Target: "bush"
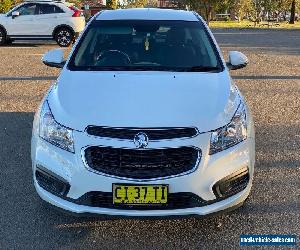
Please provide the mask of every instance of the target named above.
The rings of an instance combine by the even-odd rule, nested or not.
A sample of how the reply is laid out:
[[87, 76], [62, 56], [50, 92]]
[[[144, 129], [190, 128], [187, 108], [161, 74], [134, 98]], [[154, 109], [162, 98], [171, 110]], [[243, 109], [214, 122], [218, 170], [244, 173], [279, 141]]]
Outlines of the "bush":
[[227, 22], [231, 21], [230, 17], [228, 16], [227, 15], [224, 19], [224, 21], [228, 21]]
[[12, 5], [12, 1], [10, 0], [0, 0], [0, 13], [5, 13], [7, 12], [11, 9]]

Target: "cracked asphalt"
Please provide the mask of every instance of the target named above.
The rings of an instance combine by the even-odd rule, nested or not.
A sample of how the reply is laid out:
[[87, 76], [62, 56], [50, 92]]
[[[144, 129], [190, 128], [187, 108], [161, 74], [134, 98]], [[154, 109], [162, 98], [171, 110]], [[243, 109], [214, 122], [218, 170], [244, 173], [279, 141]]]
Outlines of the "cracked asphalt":
[[248, 55], [250, 63], [247, 68], [232, 72], [233, 77], [246, 99], [254, 116], [256, 128], [256, 167], [254, 183], [251, 195], [244, 206], [233, 212], [212, 217], [150, 220], [122, 219], [79, 218], [66, 215], [46, 205], [40, 200], [33, 187], [30, 154], [30, 140], [33, 115], [41, 99], [55, 78], [60, 73], [58, 69], [48, 68], [41, 63], [41, 57], [47, 50], [58, 47], [53, 43], [43, 44], [20, 43], [0, 48], [0, 213], [0, 249], [239, 249], [239, 234], [289, 234], [300, 235], [300, 76], [300, 30], [228, 30], [218, 29], [213, 31], [225, 55], [231, 50], [238, 50]]

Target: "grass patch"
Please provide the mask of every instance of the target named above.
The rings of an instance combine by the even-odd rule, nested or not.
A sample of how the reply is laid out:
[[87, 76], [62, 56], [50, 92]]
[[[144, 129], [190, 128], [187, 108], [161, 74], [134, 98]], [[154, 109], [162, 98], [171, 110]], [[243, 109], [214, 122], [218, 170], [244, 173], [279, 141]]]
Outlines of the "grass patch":
[[253, 28], [264, 29], [268, 28], [277, 29], [300, 29], [300, 22], [298, 21], [294, 23], [296, 24], [288, 24], [288, 22], [280, 22], [276, 24], [277, 23], [272, 23], [270, 22], [268, 27], [268, 22], [261, 22], [255, 26], [254, 27], [254, 22], [248, 21], [244, 21], [240, 22], [236, 21], [211, 21], [209, 24], [210, 28], [240, 28], [238, 29]]

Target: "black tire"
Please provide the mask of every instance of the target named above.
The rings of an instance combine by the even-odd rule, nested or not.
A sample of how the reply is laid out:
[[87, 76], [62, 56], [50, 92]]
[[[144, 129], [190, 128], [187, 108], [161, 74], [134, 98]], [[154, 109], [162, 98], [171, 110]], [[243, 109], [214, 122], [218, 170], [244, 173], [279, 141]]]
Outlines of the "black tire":
[[55, 40], [60, 47], [69, 47], [72, 43], [74, 40], [74, 32], [70, 29], [66, 27], [62, 27], [58, 29], [57, 30], [54, 36]]
[[7, 44], [6, 43], [7, 38], [6, 37], [6, 31], [2, 28], [0, 26], [0, 46], [3, 45]]

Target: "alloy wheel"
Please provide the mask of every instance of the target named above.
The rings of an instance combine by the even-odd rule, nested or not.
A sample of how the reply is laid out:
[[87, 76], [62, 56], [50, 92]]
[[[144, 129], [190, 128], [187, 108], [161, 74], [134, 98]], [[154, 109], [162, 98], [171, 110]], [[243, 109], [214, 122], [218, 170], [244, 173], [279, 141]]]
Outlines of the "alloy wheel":
[[66, 30], [61, 30], [57, 35], [57, 41], [59, 44], [59, 45], [63, 46], [67, 46], [71, 43], [72, 39], [72, 35], [70, 31]]

